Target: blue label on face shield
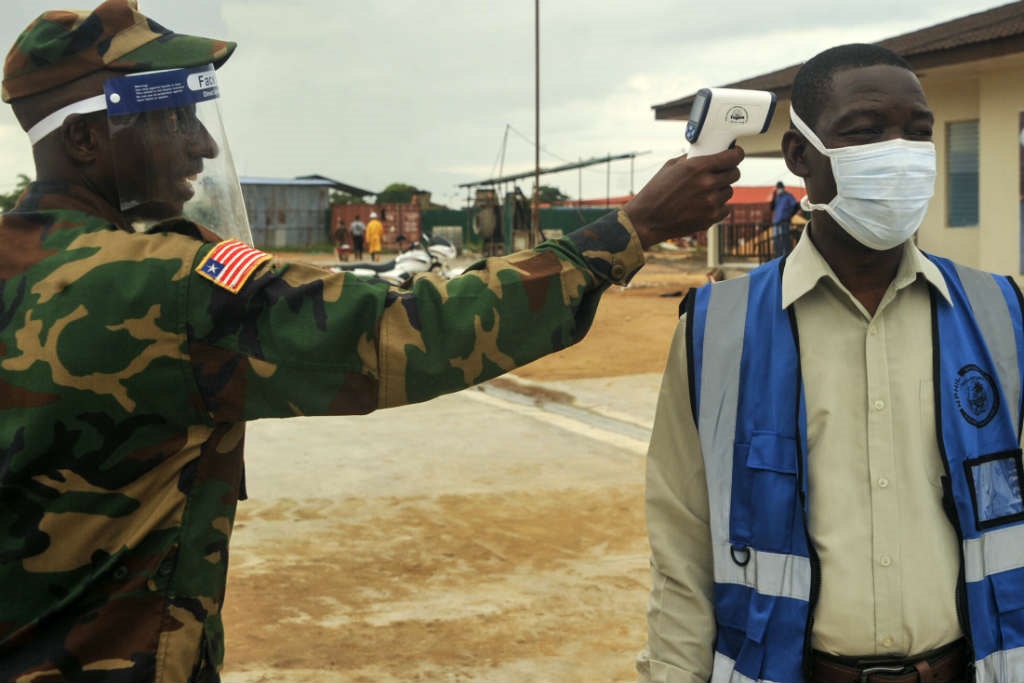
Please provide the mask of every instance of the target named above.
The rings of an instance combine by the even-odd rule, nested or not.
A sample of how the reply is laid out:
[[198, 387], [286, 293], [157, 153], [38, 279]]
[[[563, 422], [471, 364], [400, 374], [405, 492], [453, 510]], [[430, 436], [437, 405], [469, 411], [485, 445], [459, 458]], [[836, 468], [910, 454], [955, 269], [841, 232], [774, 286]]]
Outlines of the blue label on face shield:
[[126, 115], [149, 111], [194, 105], [219, 98], [219, 91], [215, 71], [212, 65], [189, 69], [175, 69], [137, 74], [108, 80], [105, 85], [108, 115], [113, 116]]

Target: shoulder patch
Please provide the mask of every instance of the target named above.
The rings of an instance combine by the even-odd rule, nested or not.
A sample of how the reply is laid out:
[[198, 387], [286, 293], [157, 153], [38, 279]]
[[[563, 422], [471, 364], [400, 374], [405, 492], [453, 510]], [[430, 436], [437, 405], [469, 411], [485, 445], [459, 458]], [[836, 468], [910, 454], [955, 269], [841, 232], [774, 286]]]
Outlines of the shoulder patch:
[[227, 240], [219, 243], [211, 250], [195, 269], [197, 273], [219, 286], [233, 293], [237, 293], [257, 268], [272, 257], [271, 255], [248, 246], [237, 240]]

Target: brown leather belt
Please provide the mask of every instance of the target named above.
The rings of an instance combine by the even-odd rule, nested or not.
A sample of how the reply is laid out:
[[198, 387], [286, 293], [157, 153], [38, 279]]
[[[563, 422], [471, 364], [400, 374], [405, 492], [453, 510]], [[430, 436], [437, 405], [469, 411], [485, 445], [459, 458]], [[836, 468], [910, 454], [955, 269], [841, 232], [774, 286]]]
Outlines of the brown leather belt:
[[815, 683], [958, 683], [970, 680], [968, 649], [965, 641], [961, 640], [929, 653], [925, 653], [918, 658], [905, 660], [872, 658], [849, 658], [837, 657], [814, 651], [811, 660], [811, 680]]

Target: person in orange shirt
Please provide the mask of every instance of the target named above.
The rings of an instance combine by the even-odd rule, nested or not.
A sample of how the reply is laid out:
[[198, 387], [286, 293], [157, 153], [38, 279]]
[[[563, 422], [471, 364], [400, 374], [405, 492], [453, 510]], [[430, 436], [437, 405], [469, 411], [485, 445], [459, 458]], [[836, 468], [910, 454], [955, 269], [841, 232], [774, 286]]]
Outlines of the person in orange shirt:
[[374, 211], [370, 215], [370, 220], [366, 228], [366, 247], [370, 255], [371, 261], [376, 261], [378, 254], [382, 251], [383, 231], [383, 225]]

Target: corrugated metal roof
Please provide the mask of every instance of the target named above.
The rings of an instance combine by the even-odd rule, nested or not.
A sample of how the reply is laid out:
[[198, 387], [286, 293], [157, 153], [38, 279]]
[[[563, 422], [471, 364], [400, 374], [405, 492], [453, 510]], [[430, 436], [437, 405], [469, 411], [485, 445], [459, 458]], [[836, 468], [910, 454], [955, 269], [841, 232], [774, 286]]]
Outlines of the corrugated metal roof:
[[1024, 2], [1016, 2], [940, 24], [917, 31], [881, 41], [877, 43], [892, 50], [905, 57], [940, 51], [1024, 35]]
[[376, 195], [380, 192], [362, 189], [333, 179], [322, 175], [308, 175], [297, 177], [301, 180], [322, 180], [330, 182], [334, 188], [355, 196], [363, 197], [369, 195]]
[[[750, 186], [740, 185], [733, 185], [733, 195], [727, 204], [744, 204], [770, 202], [775, 188], [775, 184]], [[567, 200], [561, 205], [554, 208], [576, 208], [577, 206], [602, 208], [606, 205], [613, 207], [622, 206], [628, 202], [635, 195], [625, 195], [616, 197], [578, 200]], [[787, 186], [785, 188], [799, 200], [806, 194], [806, 190], [801, 186]], [[541, 208], [551, 208], [551, 204], [541, 204]]]
[[333, 183], [328, 181], [311, 179], [285, 178], [243, 176], [238, 179], [242, 185], [267, 185], [290, 186], [333, 186]]
[[288, 187], [303, 186], [329, 187], [357, 196], [377, 195], [377, 192], [366, 190], [340, 182], [322, 175], [310, 175], [293, 178], [261, 177], [257, 176], [243, 176], [239, 178], [239, 182], [244, 185], [284, 186]]
[[[1012, 3], [883, 40], [875, 43], [892, 50], [906, 59], [915, 69], [960, 63], [990, 57], [1024, 52], [1024, 0]], [[721, 87], [769, 90], [781, 95], [788, 94], [794, 78], [802, 63], [726, 85]], [[687, 118], [696, 92], [683, 98], [652, 106], [656, 119], [682, 120]]]

